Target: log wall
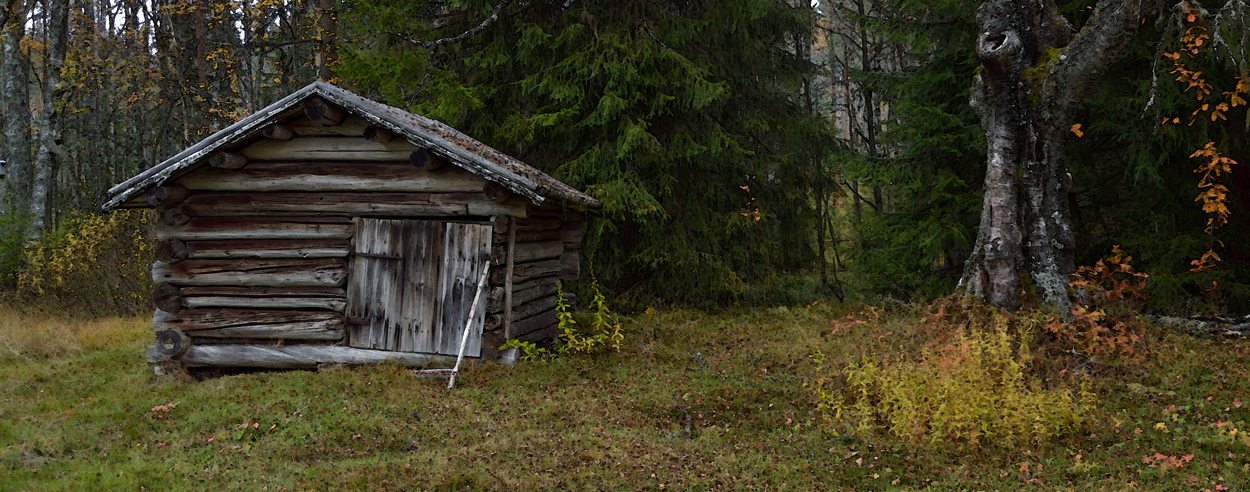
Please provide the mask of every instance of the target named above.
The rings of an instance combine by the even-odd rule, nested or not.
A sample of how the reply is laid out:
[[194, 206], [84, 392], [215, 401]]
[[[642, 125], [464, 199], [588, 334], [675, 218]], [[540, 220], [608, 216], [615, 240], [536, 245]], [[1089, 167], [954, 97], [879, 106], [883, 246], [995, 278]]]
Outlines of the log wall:
[[[347, 289], [355, 246], [353, 217], [395, 218], [457, 221], [495, 218], [483, 340], [482, 356], [492, 357], [505, 335], [524, 340], [551, 338], [556, 330], [555, 304], [559, 281], [577, 280], [582, 214], [550, 205], [539, 207], [453, 165], [444, 165], [402, 139], [388, 139], [376, 132], [367, 140], [369, 125], [354, 115], [337, 124], [302, 119], [287, 122], [245, 147], [216, 152], [202, 165], [146, 193], [146, 199], [162, 213], [156, 232], [159, 242], [152, 278], [158, 285], [152, 297], [158, 308], [153, 317], [153, 329], [167, 339], [189, 339], [188, 364], [287, 367], [266, 357], [248, 362], [263, 346], [344, 346], [357, 319], [349, 317]], [[511, 282], [506, 278], [509, 228], [515, 226]], [[503, 332], [508, 312], [512, 315], [511, 332]]]
[[510, 330], [506, 330], [508, 313], [506, 268], [508, 259], [507, 251], [510, 223], [505, 220], [496, 221], [492, 255], [491, 289], [488, 293], [487, 316], [485, 329], [493, 334], [493, 338], [502, 341], [509, 337], [529, 341], [548, 339], [557, 334], [557, 320], [554, 312], [560, 281], [567, 283], [578, 280], [583, 214], [546, 203], [543, 207], [531, 207], [526, 216], [515, 218], [510, 310], [512, 319]]

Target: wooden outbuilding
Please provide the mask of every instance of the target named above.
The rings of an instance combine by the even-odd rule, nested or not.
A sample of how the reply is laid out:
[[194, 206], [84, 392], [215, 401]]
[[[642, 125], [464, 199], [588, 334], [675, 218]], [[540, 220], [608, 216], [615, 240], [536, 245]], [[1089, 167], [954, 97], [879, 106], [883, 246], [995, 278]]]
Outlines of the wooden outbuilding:
[[[159, 210], [157, 260], [153, 266], [156, 341], [146, 356], [158, 371], [172, 363], [186, 366], [296, 368], [333, 364], [389, 362], [420, 366], [455, 358], [467, 325], [466, 356], [494, 357], [506, 339], [534, 341], [555, 336], [558, 282], [578, 279], [583, 212], [600, 206], [593, 198], [438, 121], [385, 105], [322, 82], [315, 82], [112, 188], [102, 210], [149, 207]], [[478, 308], [470, 306], [480, 287]]]

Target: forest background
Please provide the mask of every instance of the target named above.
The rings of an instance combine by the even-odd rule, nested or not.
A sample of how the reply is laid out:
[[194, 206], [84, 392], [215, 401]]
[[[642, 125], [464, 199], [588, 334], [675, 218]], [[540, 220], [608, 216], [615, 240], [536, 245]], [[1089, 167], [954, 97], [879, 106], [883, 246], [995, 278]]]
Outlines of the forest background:
[[[985, 166], [985, 138], [967, 99], [977, 72], [975, 2], [899, 0], [672, 2], [380, 1], [11, 0], [4, 6], [0, 73], [5, 169], [0, 220], [0, 280], [7, 297], [35, 298], [98, 315], [149, 311], [150, 217], [140, 211], [100, 215], [96, 208], [111, 186], [321, 76], [368, 97], [441, 120], [599, 198], [606, 206], [588, 223], [586, 268], [626, 306], [668, 303], [703, 307], [808, 303], [816, 299], [876, 296], [922, 299], [953, 293], [976, 236]], [[1244, 102], [1215, 113], [1206, 109], [1218, 95], [1246, 93], [1245, 43], [1220, 50], [1194, 44], [1193, 27], [1219, 30], [1218, 13], [1246, 11], [1241, 1], [1191, 2], [1140, 28], [1129, 49], [1088, 96], [1067, 147], [1078, 265], [1089, 265], [1119, 250], [1131, 255], [1134, 269], [1149, 274], [1147, 310], [1168, 314], [1250, 312], [1250, 216], [1246, 215], [1250, 176], [1238, 165], [1214, 180], [1225, 188], [1226, 226], [1209, 228], [1195, 153], [1210, 143], [1233, 162], [1246, 164], [1248, 124]], [[1061, 12], [1077, 27], [1091, 14], [1093, 1], [1058, 2]], [[1200, 71], [1212, 97], [1203, 102], [1184, 75]], [[1172, 56], [1185, 52], [1184, 72]]]

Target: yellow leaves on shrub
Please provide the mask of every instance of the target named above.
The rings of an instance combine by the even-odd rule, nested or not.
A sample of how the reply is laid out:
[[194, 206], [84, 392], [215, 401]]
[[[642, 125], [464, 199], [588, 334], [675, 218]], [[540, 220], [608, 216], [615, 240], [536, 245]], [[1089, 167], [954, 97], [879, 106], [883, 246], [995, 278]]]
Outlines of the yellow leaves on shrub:
[[149, 270], [154, 247], [148, 233], [149, 216], [147, 212], [127, 210], [104, 214], [76, 212], [61, 220], [58, 228], [45, 234], [40, 241], [27, 245], [24, 252], [25, 264], [17, 276], [19, 293], [26, 297], [52, 303], [71, 303], [87, 314], [124, 314], [146, 309], [150, 290]]
[[1091, 396], [1083, 391], [1077, 398], [1068, 390], [1048, 390], [1025, 376], [1032, 361], [1028, 346], [1018, 340], [1028, 340], [1033, 322], [1029, 321], [1014, 336], [1009, 333], [1010, 322], [1004, 314], [994, 312], [991, 326], [969, 331], [959, 328], [951, 338], [937, 346], [925, 349], [913, 360], [873, 360], [850, 364], [839, 375], [845, 378], [845, 387], [832, 390], [826, 382], [818, 391], [818, 406], [825, 419], [838, 427], [859, 432], [883, 432], [907, 442], [931, 446], [950, 445], [975, 448], [985, 445], [1019, 446], [1040, 443], [1069, 431], [1082, 422], [1082, 414], [1088, 409]]

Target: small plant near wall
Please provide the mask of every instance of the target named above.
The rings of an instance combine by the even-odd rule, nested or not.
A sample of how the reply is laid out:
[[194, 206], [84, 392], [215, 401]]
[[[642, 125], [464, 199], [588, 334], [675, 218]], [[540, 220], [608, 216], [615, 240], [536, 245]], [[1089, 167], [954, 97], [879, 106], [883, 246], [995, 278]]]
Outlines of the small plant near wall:
[[516, 339], [509, 339], [500, 348], [505, 349], [515, 348], [520, 352], [522, 360], [528, 361], [541, 360], [550, 355], [550, 351], [537, 345], [534, 342], [524, 341]]
[[[564, 296], [563, 285], [559, 289], [556, 309], [559, 322], [560, 337], [564, 350], [575, 353], [595, 353], [610, 348], [619, 353], [624, 339], [624, 335], [619, 318], [608, 308], [606, 300], [593, 276], [589, 287], [592, 297], [586, 313], [573, 313]], [[582, 331], [579, 326], [588, 327]]]

